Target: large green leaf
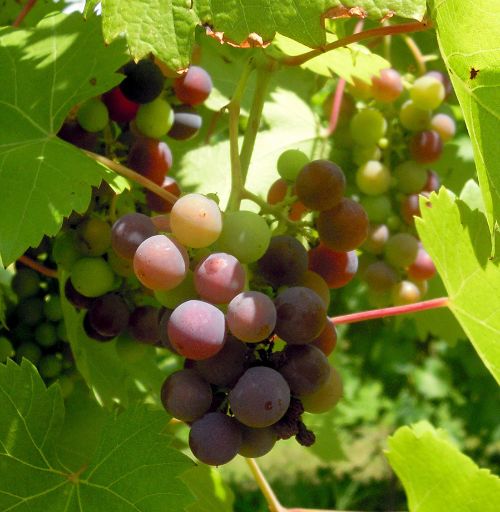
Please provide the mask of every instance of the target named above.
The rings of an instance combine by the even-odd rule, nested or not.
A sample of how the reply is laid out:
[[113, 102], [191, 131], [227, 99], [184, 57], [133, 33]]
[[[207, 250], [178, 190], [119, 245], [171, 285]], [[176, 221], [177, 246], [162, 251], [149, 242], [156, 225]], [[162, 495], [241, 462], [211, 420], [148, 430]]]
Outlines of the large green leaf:
[[[102, 0], [103, 27], [105, 39], [110, 41], [120, 34], [125, 34], [133, 56], [139, 58], [151, 52], [158, 56], [170, 67], [177, 70], [187, 67], [190, 61], [195, 29], [199, 24], [207, 26], [219, 36], [238, 45], [259, 44], [272, 40], [277, 32], [309, 47], [320, 47], [326, 43], [326, 34], [324, 28], [324, 18], [345, 15], [360, 15], [379, 20], [388, 15], [396, 15], [409, 18], [422, 19], [426, 9], [425, 0], [312, 0], [269, 2], [269, 0], [256, 0], [251, 2], [212, 0], [200, 0], [193, 2], [182, 0]], [[87, 0], [88, 10], [95, 4], [96, 0]]]
[[103, 510], [162, 512], [166, 510], [180, 510], [194, 499], [179, 477], [193, 464], [183, 454], [169, 447], [169, 438], [162, 433], [168, 418], [163, 411], [152, 411], [144, 406], [132, 408], [117, 416], [108, 414], [103, 426], [97, 446], [77, 470], [67, 468], [59, 459], [57, 451], [64, 420], [64, 407], [59, 388], [52, 385], [48, 390], [32, 364], [24, 360], [21, 367], [9, 360], [7, 365], [0, 365], [0, 509], [5, 512], [12, 510], [39, 512], [93, 512]]
[[500, 479], [485, 469], [481, 469], [470, 459], [458, 451], [448, 440], [445, 431], [437, 431], [427, 423], [423, 422], [411, 427], [402, 427], [389, 439], [387, 457], [391, 465], [405, 487], [410, 512], [433, 512], [442, 511], [465, 512], [497, 512], [500, 499]]
[[[46, 15], [52, 12], [60, 11], [69, 3], [64, 0], [38, 0], [32, 7], [21, 23], [21, 27], [32, 26], [38, 22]], [[0, 26], [11, 25], [15, 20], [29, 0], [0, 0]]]
[[478, 210], [471, 210], [465, 202], [453, 198], [443, 187], [438, 194], [432, 194], [430, 200], [432, 207], [425, 207], [425, 200], [421, 204], [422, 219], [416, 218], [417, 229], [424, 246], [431, 256], [443, 281], [450, 299], [450, 307], [485, 364], [499, 383], [500, 379], [500, 270], [497, 263], [490, 259], [491, 249], [491, 240], [485, 216]]
[[120, 76], [114, 72], [126, 59], [121, 42], [105, 47], [100, 36], [100, 23], [96, 17], [85, 21], [79, 13], [69, 16], [53, 15], [46, 18], [33, 30], [0, 29], [0, 187], [2, 191], [0, 206], [0, 254], [5, 266], [12, 262], [30, 246], [37, 246], [44, 234], [53, 235], [57, 233], [64, 218], [74, 210], [82, 213], [88, 207], [92, 185], [98, 185], [103, 178], [113, 180], [116, 176], [71, 145], [58, 139], [56, 135], [70, 109], [79, 102], [108, 90], [120, 81]]
[[165, 375], [158, 367], [155, 349], [149, 345], [143, 356], [138, 361], [128, 362], [121, 358], [116, 349], [116, 340], [104, 343], [98, 342], [89, 338], [83, 328], [83, 320], [84, 312], [78, 312], [64, 297], [64, 284], [67, 277], [63, 272], [61, 276], [61, 299], [67, 333], [75, 361], [76, 366], [90, 388], [102, 404], [109, 406], [118, 403], [123, 406], [127, 406], [131, 397], [140, 396], [140, 392], [148, 392], [157, 397]]
[[500, 129], [500, 32], [497, 27], [500, 14], [500, 3], [486, 0], [444, 0], [437, 2], [433, 0], [431, 4], [432, 17], [435, 23], [442, 55], [464, 113], [464, 116], [473, 145], [479, 180], [482, 190], [491, 230], [500, 217], [500, 146], [497, 141]]

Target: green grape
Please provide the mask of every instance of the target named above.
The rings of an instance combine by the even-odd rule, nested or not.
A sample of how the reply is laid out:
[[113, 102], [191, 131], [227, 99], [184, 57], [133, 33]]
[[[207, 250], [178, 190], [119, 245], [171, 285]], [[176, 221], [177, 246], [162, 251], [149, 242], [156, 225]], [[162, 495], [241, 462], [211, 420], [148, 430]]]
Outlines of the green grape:
[[61, 373], [62, 369], [62, 359], [59, 354], [53, 354], [51, 355], [43, 356], [40, 360], [38, 364], [39, 374], [43, 377], [48, 379], [56, 377]]
[[174, 122], [174, 113], [169, 103], [164, 98], [160, 97], [149, 103], [144, 104], [140, 106], [136, 116], [135, 122], [138, 130], [147, 137], [158, 139], [166, 134], [170, 129]]
[[435, 77], [427, 75], [424, 75], [416, 80], [410, 90], [410, 96], [416, 107], [423, 109], [434, 110], [441, 104], [445, 96], [445, 89], [443, 83]]
[[360, 202], [367, 214], [370, 221], [376, 223], [380, 223], [385, 222], [388, 216], [390, 216], [392, 212], [392, 208], [390, 198], [385, 195], [381, 195], [377, 196], [364, 196]]
[[45, 347], [49, 347], [54, 345], [57, 341], [57, 336], [56, 329], [53, 324], [47, 322], [38, 325], [35, 330], [34, 336], [36, 341], [40, 346]]
[[159, 303], [170, 309], [174, 309], [179, 305], [184, 302], [191, 299], [196, 299], [198, 296], [194, 282], [194, 273], [189, 269], [185, 279], [177, 286], [170, 290], [155, 290], [154, 294]]
[[43, 306], [43, 312], [46, 318], [49, 320], [56, 322], [62, 319], [63, 315], [61, 305], [60, 297], [57, 295], [48, 295], [45, 299]]
[[111, 244], [111, 227], [107, 221], [94, 217], [85, 219], [78, 227], [77, 230], [79, 245], [82, 253], [89, 256], [101, 256], [107, 251]]
[[409, 161], [404, 162], [397, 166], [394, 174], [397, 181], [397, 189], [406, 194], [412, 194], [420, 192], [424, 187], [427, 181], [428, 175], [427, 169], [413, 161], [409, 160]]
[[122, 277], [129, 277], [134, 276], [133, 260], [126, 259], [121, 257], [114, 251], [110, 250], [107, 254], [107, 260], [114, 273]]
[[22, 268], [17, 271], [12, 280], [11, 286], [13, 291], [20, 298], [18, 299], [23, 299], [34, 296], [38, 292], [40, 285], [40, 279], [38, 274], [33, 270], [29, 268]]
[[291, 149], [283, 152], [278, 159], [277, 164], [277, 169], [280, 176], [287, 181], [294, 182], [301, 169], [310, 161], [306, 154], [299, 150], [295, 149]]
[[80, 251], [78, 250], [76, 236], [76, 232], [70, 229], [69, 231], [63, 232], [55, 238], [52, 250], [52, 257], [56, 264], [66, 270], [70, 270], [73, 264], [82, 256]]
[[377, 195], [384, 194], [389, 189], [391, 182], [391, 174], [388, 168], [380, 162], [375, 160], [370, 160], [358, 168], [356, 175], [356, 182], [360, 190], [367, 195]]
[[397, 233], [389, 238], [385, 246], [385, 258], [390, 264], [397, 268], [406, 268], [414, 262], [417, 256], [419, 247], [417, 239], [412, 235], [405, 233]]
[[358, 165], [362, 165], [370, 160], [380, 160], [382, 153], [380, 148], [376, 144], [368, 146], [364, 146], [356, 145], [353, 150], [353, 161]]
[[98, 132], [104, 129], [107, 125], [109, 121], [109, 114], [107, 108], [103, 102], [96, 98], [92, 98], [81, 105], [77, 113], [77, 120], [80, 125], [85, 131], [93, 133], [94, 132]]
[[3, 336], [0, 336], [0, 363], [4, 363], [7, 359], [8, 358], [14, 356], [15, 351], [11, 342], [9, 339]]
[[32, 362], [35, 366], [40, 359], [42, 353], [39, 347], [33, 343], [29, 342], [24, 342], [16, 348], [15, 358], [17, 362], [21, 363], [22, 359], [25, 358]]
[[429, 126], [431, 119], [431, 111], [422, 109], [417, 107], [412, 100], [408, 100], [400, 107], [399, 117], [402, 125], [409, 130], [414, 131], [418, 131], [425, 130]]
[[387, 122], [386, 120], [380, 111], [373, 109], [364, 109], [355, 114], [351, 120], [350, 125], [350, 132], [353, 139], [357, 144], [364, 146], [372, 146], [378, 142], [385, 134], [387, 129]]
[[40, 298], [36, 297], [32, 297], [23, 300], [19, 303], [16, 312], [19, 320], [26, 325], [33, 326], [37, 324], [42, 320], [43, 314], [43, 302]]
[[301, 400], [304, 407], [305, 411], [316, 414], [320, 414], [326, 412], [334, 407], [342, 397], [343, 393], [343, 386], [341, 377], [335, 368], [331, 367], [329, 376], [325, 383], [318, 389], [312, 393], [301, 397]]
[[226, 252], [233, 255], [243, 264], [255, 262], [264, 255], [269, 245], [271, 237], [271, 232], [266, 222], [262, 217], [255, 213], [247, 211], [237, 211], [224, 214], [222, 233], [216, 243], [216, 248], [222, 252]]
[[74, 288], [82, 295], [86, 297], [97, 297], [111, 291], [115, 286], [115, 275], [107, 262], [101, 258], [86, 257], [79, 260], [74, 264], [71, 270], [71, 282]]

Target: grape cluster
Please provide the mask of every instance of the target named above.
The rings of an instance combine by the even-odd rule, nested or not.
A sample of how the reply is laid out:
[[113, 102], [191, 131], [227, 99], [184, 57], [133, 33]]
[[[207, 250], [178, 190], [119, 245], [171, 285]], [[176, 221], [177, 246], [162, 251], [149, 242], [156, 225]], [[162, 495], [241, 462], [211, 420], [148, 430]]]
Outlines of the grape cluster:
[[349, 88], [351, 95], [344, 96], [344, 106], [339, 127], [341, 143], [349, 148], [348, 167], [353, 172], [360, 201], [369, 218], [368, 236], [362, 247], [363, 253], [360, 262], [360, 276], [368, 286], [370, 302], [377, 306], [410, 304], [419, 301], [427, 291], [427, 281], [437, 273], [434, 264], [418, 239], [413, 219], [420, 214], [420, 200], [439, 188], [440, 180], [437, 174], [430, 166], [440, 158], [445, 143], [455, 134], [455, 121], [442, 103], [451, 93], [451, 83], [441, 72], [432, 71], [418, 78], [407, 76], [403, 77], [394, 69], [383, 69], [379, 76], [374, 76], [369, 84], [357, 81]]

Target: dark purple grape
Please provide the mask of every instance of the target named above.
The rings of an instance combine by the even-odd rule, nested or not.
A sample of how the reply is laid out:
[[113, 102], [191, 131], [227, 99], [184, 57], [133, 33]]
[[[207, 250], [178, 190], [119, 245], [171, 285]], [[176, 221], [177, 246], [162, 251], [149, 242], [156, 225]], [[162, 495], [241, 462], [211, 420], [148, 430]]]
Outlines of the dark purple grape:
[[136, 63], [132, 61], [126, 65], [123, 70], [126, 77], [121, 83], [119, 87], [127, 99], [137, 103], [149, 103], [159, 96], [163, 89], [165, 78], [159, 67], [155, 63], [148, 59], [143, 59]]
[[244, 373], [245, 369], [247, 349], [245, 344], [230, 335], [227, 337], [223, 347], [216, 355], [207, 359], [194, 362], [194, 367], [199, 374], [208, 382], [215, 385], [223, 387], [234, 385], [239, 378]]
[[110, 336], [115, 337], [125, 330], [128, 324], [130, 315], [129, 309], [124, 299], [119, 295], [115, 293], [108, 293], [94, 300], [88, 312], [88, 317], [89, 325], [96, 331], [103, 336]]
[[203, 463], [215, 466], [221, 465], [226, 463], [233, 459], [237, 454], [242, 442], [242, 435], [238, 424], [234, 419], [220, 412], [213, 412], [207, 414], [200, 419], [195, 421], [192, 425], [189, 436], [189, 445], [193, 454]]
[[177, 419], [188, 422], [193, 421], [203, 416], [210, 408], [212, 401], [212, 391], [210, 385], [195, 371], [191, 369], [184, 369], [171, 374], [164, 382], [161, 389], [161, 400], [163, 405], [167, 412]]
[[84, 150], [94, 151], [96, 147], [98, 139], [97, 134], [85, 131], [76, 121], [66, 121], [57, 134], [59, 138]]
[[130, 333], [138, 342], [154, 345], [160, 344], [160, 309], [153, 306], [140, 306], [135, 308], [130, 315], [128, 327]]
[[112, 341], [116, 336], [108, 336], [100, 334], [97, 330], [94, 329], [89, 320], [89, 316], [88, 311], [84, 317], [83, 324], [83, 328], [85, 332], [88, 337], [100, 342], [105, 342]]
[[248, 458], [257, 458], [262, 456], [271, 451], [277, 440], [276, 432], [271, 427], [263, 428], [253, 428], [240, 424], [240, 429], [242, 433], [242, 443], [238, 454]]
[[68, 301], [74, 306], [79, 309], [88, 309], [91, 305], [94, 299], [85, 296], [79, 293], [74, 287], [71, 282], [71, 279], [67, 279], [65, 286], [65, 296]]
[[180, 355], [170, 341], [168, 334], [168, 323], [173, 310], [165, 308], [161, 315], [159, 324], [160, 336], [160, 346], [166, 348], [175, 354]]
[[199, 131], [202, 125], [202, 117], [198, 114], [194, 108], [189, 105], [174, 106], [174, 122], [172, 127], [167, 134], [170, 137], [177, 140], [186, 140], [195, 136]]
[[280, 373], [268, 367], [256, 366], [246, 371], [229, 394], [229, 401], [231, 409], [237, 420], [247, 426], [261, 428], [269, 426], [278, 421], [286, 412], [290, 403], [290, 390], [286, 381]]
[[134, 257], [136, 250], [142, 242], [148, 238], [157, 234], [157, 230], [150, 218], [144, 214], [138, 213], [130, 213], [123, 216], [114, 223], [112, 229], [112, 247], [117, 254], [123, 258], [131, 260]]
[[327, 358], [323, 352], [317, 347], [309, 345], [298, 345], [294, 346], [287, 346], [284, 351], [285, 363], [279, 370], [286, 380], [289, 385], [292, 394], [296, 396], [301, 396], [313, 393], [327, 380], [330, 372], [330, 366]]
[[281, 292], [276, 298], [275, 303], [277, 314], [277, 319], [275, 331], [277, 335], [289, 344], [306, 344], [312, 341], [320, 334], [324, 327], [326, 322], [326, 308], [320, 296], [310, 289], [305, 287], [291, 287]]
[[302, 244], [293, 237], [286, 235], [279, 235], [271, 239], [269, 246], [265, 254], [257, 261], [258, 269], [262, 276], [274, 286], [291, 285], [298, 283], [302, 278], [308, 267], [308, 255], [306, 250]]

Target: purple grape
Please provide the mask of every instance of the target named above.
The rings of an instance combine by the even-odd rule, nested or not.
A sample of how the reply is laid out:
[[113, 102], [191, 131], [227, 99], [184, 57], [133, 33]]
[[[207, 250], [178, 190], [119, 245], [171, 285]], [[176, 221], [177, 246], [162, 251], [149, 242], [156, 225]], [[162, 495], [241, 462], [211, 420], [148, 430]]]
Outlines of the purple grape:
[[130, 333], [138, 342], [154, 345], [160, 344], [160, 309], [153, 306], [137, 306], [130, 315], [128, 327]]
[[157, 234], [157, 230], [150, 218], [145, 215], [138, 213], [131, 213], [125, 215], [116, 221], [112, 228], [112, 247], [117, 254], [123, 258], [131, 260], [134, 256], [136, 250], [142, 242], [148, 238]]
[[88, 317], [89, 325], [97, 332], [101, 335], [115, 337], [126, 329], [129, 319], [130, 313], [127, 305], [123, 298], [119, 295], [114, 293], [109, 293], [94, 300], [88, 312]]

